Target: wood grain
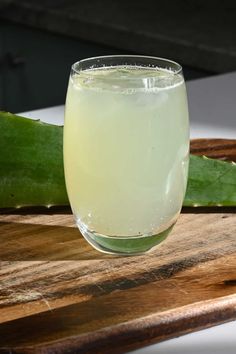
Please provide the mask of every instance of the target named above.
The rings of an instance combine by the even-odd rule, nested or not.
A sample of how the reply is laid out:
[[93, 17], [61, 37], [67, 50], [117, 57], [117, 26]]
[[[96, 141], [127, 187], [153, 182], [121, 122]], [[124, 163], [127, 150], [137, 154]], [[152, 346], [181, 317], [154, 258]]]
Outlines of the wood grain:
[[109, 346], [115, 338], [120, 339], [114, 352], [119, 352], [210, 325], [236, 317], [236, 238], [236, 214], [182, 214], [169, 238], [155, 251], [144, 256], [134, 257], [114, 257], [101, 254], [90, 248], [73, 224], [72, 215], [1, 215], [0, 220], [1, 243], [0, 254], [1, 263], [0, 274], [0, 348], [7, 348], [13, 352], [47, 352], [56, 350], [63, 353], [65, 349], [73, 353], [76, 347], [79, 352], [94, 353], [109, 353]]
[[215, 158], [227, 161], [235, 161], [236, 163], [236, 140], [232, 139], [195, 139], [191, 141], [190, 148], [192, 154], [199, 155], [204, 155], [213, 158]]
[[225, 210], [221, 209], [217, 212], [195, 213], [195, 209], [181, 215], [173, 231], [166, 241], [154, 251], [142, 256], [130, 257], [115, 257], [99, 253], [91, 248], [76, 228], [70, 210], [61, 208], [41, 212], [30, 209], [16, 210], [12, 213], [2, 211], [0, 217], [0, 353], [123, 353], [129, 350], [236, 318], [236, 216], [235, 209]]

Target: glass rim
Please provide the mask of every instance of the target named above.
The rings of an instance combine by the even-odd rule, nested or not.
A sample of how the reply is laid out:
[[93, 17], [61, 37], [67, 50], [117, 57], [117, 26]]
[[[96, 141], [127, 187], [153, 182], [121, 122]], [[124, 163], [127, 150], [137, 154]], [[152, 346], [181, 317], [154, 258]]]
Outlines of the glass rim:
[[[182, 73], [182, 66], [178, 63], [175, 61], [161, 57], [150, 56], [142, 55], [124, 55], [120, 54], [122, 55], [113, 55], [97, 56], [85, 58], [78, 61], [72, 64], [71, 68], [76, 74], [80, 74], [85, 71], [90, 69], [80, 69], [77, 67], [81, 64], [91, 61], [101, 60], [112, 59], [112, 58], [117, 59], [127, 58], [134, 59], [136, 58], [141, 60], [144, 59], [144, 60], [148, 59], [165, 63], [168, 63], [173, 66], [176, 66], [176, 69], [171, 68], [169, 69], [163, 67], [159, 65], [152, 67], [154, 69], [161, 69], [161, 70], [170, 72], [174, 75], [178, 75], [178, 74]], [[119, 65], [110, 65], [106, 67], [111, 67], [115, 67]], [[131, 64], [127, 64], [123, 66], [132, 66]], [[100, 67], [102, 68], [107, 66], [105, 65]], [[147, 65], [142, 67], [147, 68]]]

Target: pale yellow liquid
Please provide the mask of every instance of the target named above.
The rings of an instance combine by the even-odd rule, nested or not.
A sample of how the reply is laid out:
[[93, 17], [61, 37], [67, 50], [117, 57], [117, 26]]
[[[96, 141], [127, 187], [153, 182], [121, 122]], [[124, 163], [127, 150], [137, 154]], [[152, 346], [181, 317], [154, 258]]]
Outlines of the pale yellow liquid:
[[189, 143], [188, 114], [185, 85], [181, 75], [175, 75], [169, 71], [146, 68], [131, 67], [127, 68], [118, 67], [111, 68], [88, 70], [72, 76], [69, 83], [66, 104], [64, 136], [64, 161], [67, 190], [72, 208], [79, 226], [102, 235], [121, 236], [154, 235], [173, 224], [181, 208], [186, 187], [187, 177]]

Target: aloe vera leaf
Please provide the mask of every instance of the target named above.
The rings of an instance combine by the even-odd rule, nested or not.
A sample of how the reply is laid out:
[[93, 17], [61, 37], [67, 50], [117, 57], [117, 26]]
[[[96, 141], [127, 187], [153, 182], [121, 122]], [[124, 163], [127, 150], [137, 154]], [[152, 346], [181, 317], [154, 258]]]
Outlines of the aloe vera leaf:
[[[63, 164], [62, 142], [63, 128], [53, 125], [31, 120], [8, 113], [4, 112], [0, 112], [0, 208], [27, 206], [32, 206], [69, 205], [65, 186]], [[190, 155], [190, 162], [188, 184], [184, 202], [184, 206], [236, 206], [236, 164]]]
[[190, 161], [188, 181], [187, 189], [184, 201], [184, 206], [236, 206], [236, 164], [233, 162], [226, 162], [214, 159], [211, 159], [204, 156], [198, 156], [190, 155]]
[[61, 127], [48, 124], [17, 116], [10, 113], [0, 112], [0, 208], [28, 206], [39, 206], [64, 205], [69, 203], [65, 187], [62, 150], [63, 138], [63, 128]]

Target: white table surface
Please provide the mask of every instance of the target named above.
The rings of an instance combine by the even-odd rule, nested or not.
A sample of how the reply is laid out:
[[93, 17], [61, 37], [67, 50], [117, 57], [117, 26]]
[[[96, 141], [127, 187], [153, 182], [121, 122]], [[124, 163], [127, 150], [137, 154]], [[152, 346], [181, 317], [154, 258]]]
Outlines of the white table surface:
[[[217, 76], [204, 79], [200, 79], [188, 82], [187, 87], [189, 103], [190, 121], [190, 134], [191, 138], [203, 137], [218, 138], [231, 138], [236, 139], [236, 72]], [[197, 332], [186, 335], [157, 344], [152, 345], [141, 349], [130, 352], [130, 354], [213, 354], [236, 354], [236, 320], [228, 323]], [[48, 123], [63, 124], [64, 106], [59, 106], [28, 112], [21, 113], [23, 115], [35, 119], [40, 119]]]

